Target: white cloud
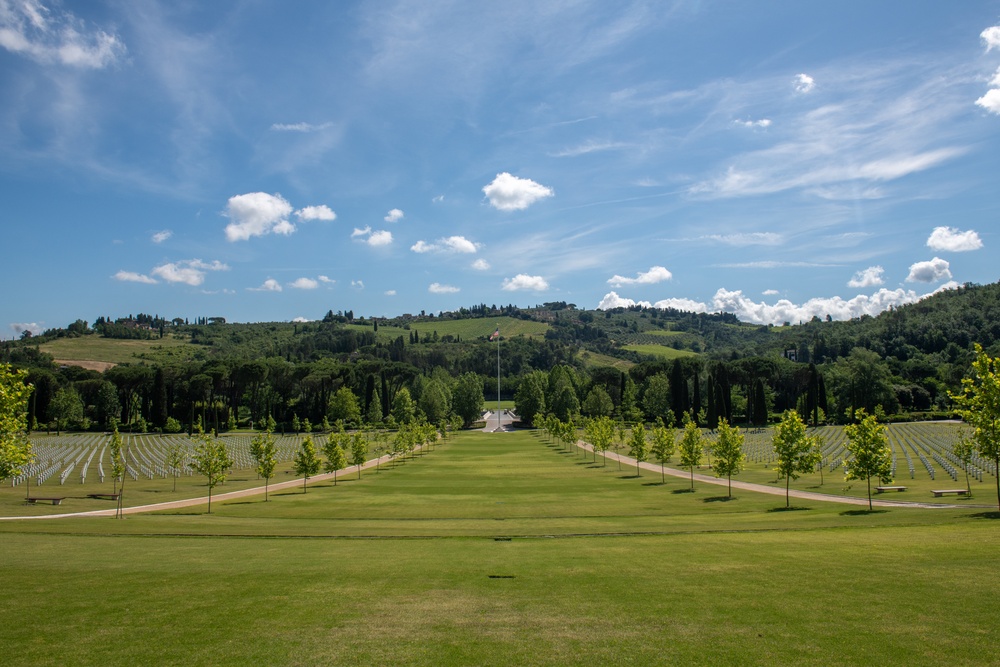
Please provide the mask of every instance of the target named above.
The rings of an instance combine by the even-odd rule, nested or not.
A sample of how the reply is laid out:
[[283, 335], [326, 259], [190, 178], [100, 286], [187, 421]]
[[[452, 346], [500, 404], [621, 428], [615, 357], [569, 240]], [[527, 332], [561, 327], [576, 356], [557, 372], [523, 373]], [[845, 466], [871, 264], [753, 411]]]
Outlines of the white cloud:
[[993, 87], [1000, 87], [1000, 68], [999, 66], [991, 80], [989, 85]]
[[319, 275], [318, 278], [319, 281], [325, 284], [335, 284], [336, 280], [330, 278], [324, 275]]
[[856, 272], [846, 285], [853, 288], [863, 288], [881, 285], [884, 283], [883, 275], [885, 269], [881, 266], [872, 266]]
[[765, 296], [773, 296], [779, 294], [779, 291], [774, 289], [768, 289], [761, 292]]
[[299, 316], [294, 318], [291, 320], [293, 323], [307, 323], [313, 321], [303, 316]]
[[910, 267], [910, 272], [906, 279], [907, 282], [938, 282], [951, 279], [950, 265], [948, 261], [935, 257], [931, 260], [914, 263]]
[[282, 286], [275, 279], [267, 278], [260, 287], [254, 288], [246, 288], [250, 291], [259, 291], [282, 292]]
[[1000, 25], [996, 26], [993, 26], [983, 30], [980, 36], [988, 52], [994, 48], [1000, 48]]
[[612, 291], [603, 297], [597, 306], [597, 310], [608, 310], [621, 307], [625, 308], [637, 305], [647, 307], [651, 306], [650, 302], [646, 301], [637, 302], [629, 298], [620, 297], [616, 292]]
[[367, 240], [368, 245], [375, 247], [384, 246], [391, 244], [393, 240], [392, 232], [385, 230], [373, 231]]
[[794, 82], [795, 90], [800, 93], [809, 93], [815, 86], [815, 82], [812, 76], [802, 73], [795, 76]]
[[460, 288], [453, 286], [435, 282], [429, 285], [428, 290], [429, 292], [437, 294], [443, 294], [456, 293], [460, 291]]
[[672, 273], [664, 267], [660, 266], [653, 266], [646, 272], [637, 274], [637, 278], [631, 278], [615, 275], [606, 282], [613, 287], [621, 287], [626, 285], [645, 284], [654, 284], [672, 279]]
[[312, 124], [304, 122], [289, 124], [275, 123], [269, 128], [273, 131], [309, 133], [320, 131], [331, 127], [332, 123], [328, 122], [320, 124]]
[[16, 0], [12, 2], [0, 2], [0, 46], [14, 53], [21, 54], [43, 64], [58, 64], [87, 69], [100, 69], [112, 64], [124, 57], [126, 49], [119, 36], [88, 28], [85, 23], [70, 12], [48, 9], [38, 0]]
[[307, 277], [301, 277], [288, 284], [288, 286], [297, 289], [309, 290], [317, 288], [319, 283], [315, 280]]
[[763, 245], [773, 246], [781, 244], [783, 239], [781, 235], [773, 232], [750, 232], [748, 233], [718, 234], [708, 235], [701, 238], [736, 246]]
[[127, 282], [134, 282], [146, 284], [158, 284], [158, 281], [146, 275], [128, 271], [120, 270], [112, 277], [116, 280]]
[[370, 235], [372, 231], [370, 226], [367, 226], [363, 228], [354, 228], [351, 235], [351, 238], [356, 238], [364, 236]]
[[707, 308], [706, 304], [685, 298], [667, 298], [669, 299], [660, 300], [654, 303], [653, 306], [660, 309], [673, 309], [687, 312], [702, 313], [707, 312]]
[[364, 289], [365, 286], [362, 280], [351, 280], [351, 286], [358, 289]]
[[515, 177], [508, 172], [498, 173], [492, 182], [482, 188], [493, 208], [503, 211], [512, 211], [525, 209], [537, 201], [554, 194], [553, 190], [532, 180]]
[[166, 263], [152, 268], [151, 273], [169, 283], [181, 283], [193, 286], [200, 286], [204, 281], [206, 271], [224, 271], [229, 269], [228, 265], [216, 260], [210, 263], [203, 262], [199, 259], [194, 259]]
[[627, 148], [629, 144], [621, 142], [614, 142], [589, 140], [583, 144], [550, 154], [553, 157], [575, 157], [591, 153]]
[[418, 240], [410, 249], [414, 252], [418, 253], [439, 252], [464, 253], [468, 254], [477, 252], [479, 245], [469, 240], [462, 236], [452, 236], [439, 239], [434, 243], [428, 243], [422, 240]]
[[404, 218], [404, 212], [397, 208], [392, 208], [383, 219], [387, 222], [394, 223]]
[[385, 296], [394, 296], [397, 294], [396, 290], [386, 290], [384, 293]]
[[490, 269], [490, 265], [485, 259], [479, 258], [474, 261], [471, 265], [472, 268], [476, 270], [483, 271]]
[[154, 233], [151, 238], [152, 242], [156, 244], [159, 244], [171, 238], [174, 233], [170, 230], [165, 230]]
[[718, 290], [713, 298], [713, 312], [725, 311], [735, 314], [740, 320], [760, 324], [781, 324], [785, 322], [795, 323], [808, 321], [814, 317], [824, 318], [828, 315], [837, 320], [845, 320], [866, 315], [875, 316], [889, 308], [917, 301], [923, 297], [912, 291], [882, 289], [871, 295], [859, 295], [848, 300], [837, 296], [826, 298], [813, 298], [802, 304], [796, 304], [786, 299], [782, 299], [773, 304], [753, 302], [740, 291], [728, 291], [723, 288]]
[[945, 226], [939, 226], [934, 229], [925, 244], [933, 250], [941, 251], [960, 252], [977, 250], [982, 248], [983, 244], [977, 232], [972, 230], [962, 231], [958, 229]]
[[287, 235], [295, 231], [295, 227], [286, 218], [292, 213], [293, 207], [279, 194], [273, 195], [261, 192], [255, 192], [230, 197], [225, 214], [231, 221], [225, 229], [227, 239], [231, 242], [248, 239], [253, 236], [261, 236], [271, 233]]
[[432, 202], [435, 203], [440, 203], [444, 201], [445, 197], [443, 194], [442, 195], [438, 195], [432, 198]]
[[512, 278], [505, 278], [501, 286], [503, 290], [508, 291], [528, 290], [537, 291], [544, 291], [550, 288], [546, 280], [540, 276], [532, 276], [524, 274], [519, 274]]
[[772, 124], [772, 120], [764, 118], [765, 119], [753, 120], [734, 120], [733, 124], [740, 127], [751, 129], [766, 129]]
[[1000, 115], [1000, 88], [995, 88], [988, 90], [986, 94], [976, 100], [975, 104], [992, 113]]
[[327, 205], [319, 205], [317, 206], [308, 206], [296, 211], [296, 216], [303, 221], [319, 220], [328, 221], [332, 221], [336, 219], [336, 214]]
[[9, 324], [10, 329], [16, 333], [19, 336], [26, 331], [30, 331], [34, 335], [40, 334], [45, 330], [42, 324], [33, 322], [31, 323], [24, 323], [16, 322]]

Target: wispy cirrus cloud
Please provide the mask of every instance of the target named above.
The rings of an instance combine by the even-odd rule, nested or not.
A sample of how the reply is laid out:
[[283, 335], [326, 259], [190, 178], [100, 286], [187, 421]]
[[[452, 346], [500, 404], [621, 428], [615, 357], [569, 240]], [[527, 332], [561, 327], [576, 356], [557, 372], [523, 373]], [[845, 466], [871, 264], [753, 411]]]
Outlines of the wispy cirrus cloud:
[[173, 232], [170, 230], [163, 230], [153, 234], [151, 237], [152, 242], [156, 244], [160, 244], [169, 239], [173, 236]]
[[157, 280], [149, 276], [135, 272], [120, 270], [112, 277], [116, 280], [123, 282], [134, 282], [144, 284], [158, 284]]
[[43, 64], [56, 64], [85, 69], [101, 69], [120, 61], [126, 54], [125, 44], [117, 35], [89, 27], [86, 23], [70, 12], [59, 8], [51, 9], [38, 0], [6, 0], [0, 4], [0, 46], [11, 52], [25, 56]]
[[758, 245], [773, 246], [780, 245], [783, 240], [782, 235], [771, 232], [739, 232], [741, 233], [719, 234], [706, 235], [701, 238], [733, 246], [745, 246]]
[[602, 141], [590, 140], [581, 144], [550, 153], [551, 157], [576, 157], [593, 153], [600, 152], [625, 149], [631, 147], [628, 143], [616, 141]]
[[303, 122], [289, 124], [279, 123], [275, 123], [270, 126], [271, 131], [284, 132], [311, 133], [321, 131], [330, 128], [333, 124], [329, 122], [318, 124]]

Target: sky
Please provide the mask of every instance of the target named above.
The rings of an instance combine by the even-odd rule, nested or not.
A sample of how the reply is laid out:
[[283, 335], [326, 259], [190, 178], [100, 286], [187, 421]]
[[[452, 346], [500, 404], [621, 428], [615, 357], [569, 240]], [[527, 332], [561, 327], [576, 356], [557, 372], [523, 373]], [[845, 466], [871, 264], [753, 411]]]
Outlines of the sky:
[[997, 282], [1000, 199], [1000, 0], [877, 2], [655, 2], [553, 1], [203, 2], [0, 0], [0, 221], [5, 288], [0, 303], [0, 337], [143, 312], [169, 318], [222, 317], [238, 322], [315, 320], [331, 309], [368, 317], [450, 311], [482, 303], [523, 307], [560, 300], [588, 309], [643, 304], [703, 312], [729, 311], [747, 322], [776, 324], [871, 314], [965, 283]]

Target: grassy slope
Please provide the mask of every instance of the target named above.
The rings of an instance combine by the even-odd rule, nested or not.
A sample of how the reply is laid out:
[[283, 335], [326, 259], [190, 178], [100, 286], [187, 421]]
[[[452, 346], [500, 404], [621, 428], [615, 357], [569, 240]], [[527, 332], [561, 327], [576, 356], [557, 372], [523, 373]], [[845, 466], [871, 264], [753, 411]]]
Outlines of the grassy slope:
[[[543, 337], [549, 327], [548, 323], [523, 320], [504, 316], [493, 318], [482, 318], [458, 320], [439, 320], [415, 322], [411, 324], [411, 329], [422, 334], [431, 334], [436, 331], [440, 337], [447, 335], [460, 336], [463, 341], [471, 341], [475, 339], [489, 337], [499, 327], [502, 337], [509, 338], [522, 335], [530, 337]], [[379, 325], [379, 337], [391, 339], [401, 336], [408, 336], [410, 331], [403, 328]], [[358, 330], [372, 331], [372, 325], [348, 325]]]
[[[991, 581], [1000, 538], [990, 524], [996, 514], [954, 510], [895, 510], [870, 514], [838, 506], [799, 502], [800, 512], [773, 511], [781, 499], [746, 493], [726, 503], [716, 488], [686, 493], [684, 480], [659, 481], [600, 467], [529, 434], [487, 435], [467, 432], [424, 457], [357, 481], [279, 496], [269, 503], [247, 499], [218, 507], [216, 515], [182, 512], [128, 518], [0, 524], [0, 562], [4, 563], [5, 604], [0, 607], [0, 647], [9, 665], [154, 663], [215, 664], [594, 664], [691, 662], [705, 664], [978, 664], [993, 655], [998, 596], [967, 593], [971, 584]], [[562, 538], [493, 540], [512, 535], [554, 536]], [[329, 539], [363, 535], [380, 539]]]
[[665, 345], [649, 344], [630, 344], [622, 346], [624, 349], [640, 353], [641, 354], [654, 356], [666, 359], [672, 359], [682, 357], [696, 356], [695, 353], [689, 350], [678, 350]]
[[53, 355], [54, 359], [72, 361], [97, 361], [113, 363], [124, 363], [137, 361], [144, 356], [164, 356], [182, 359], [190, 358], [198, 348], [189, 344], [186, 339], [167, 336], [162, 339], [146, 340], [125, 340], [104, 338], [96, 335], [89, 335], [75, 338], [60, 338], [44, 344], [40, 347], [41, 351]]

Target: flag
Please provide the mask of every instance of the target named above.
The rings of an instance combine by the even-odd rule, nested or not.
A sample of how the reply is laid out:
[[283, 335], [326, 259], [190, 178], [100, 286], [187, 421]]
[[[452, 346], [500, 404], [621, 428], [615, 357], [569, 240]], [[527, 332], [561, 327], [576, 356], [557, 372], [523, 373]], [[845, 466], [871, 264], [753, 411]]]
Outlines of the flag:
[[489, 337], [489, 341], [492, 341], [499, 337], [499, 328], [498, 325], [494, 333]]

